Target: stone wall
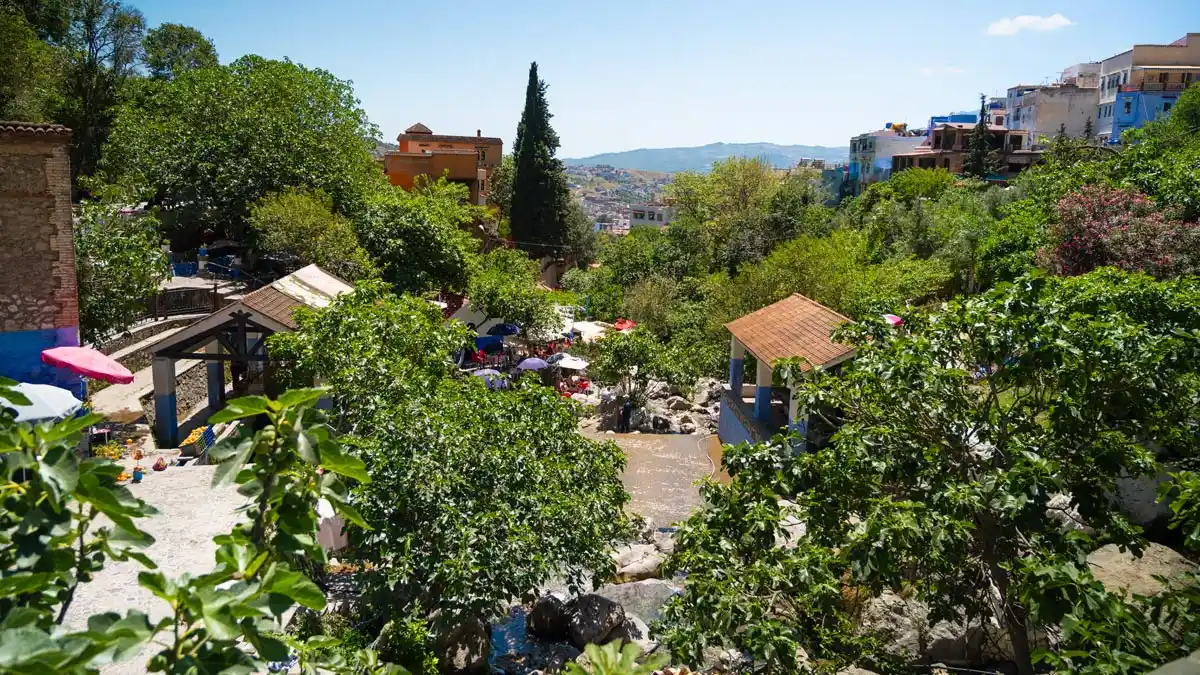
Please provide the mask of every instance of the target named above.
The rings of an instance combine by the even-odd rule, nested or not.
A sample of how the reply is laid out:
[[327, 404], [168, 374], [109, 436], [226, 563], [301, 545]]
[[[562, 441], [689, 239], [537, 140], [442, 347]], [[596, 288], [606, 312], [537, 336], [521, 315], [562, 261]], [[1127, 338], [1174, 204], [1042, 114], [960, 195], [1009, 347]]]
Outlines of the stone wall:
[[0, 122], [0, 374], [19, 380], [69, 385], [78, 381], [40, 363], [40, 350], [51, 347], [78, 344], [78, 306], [73, 236], [69, 152], [70, 131], [61, 126]]

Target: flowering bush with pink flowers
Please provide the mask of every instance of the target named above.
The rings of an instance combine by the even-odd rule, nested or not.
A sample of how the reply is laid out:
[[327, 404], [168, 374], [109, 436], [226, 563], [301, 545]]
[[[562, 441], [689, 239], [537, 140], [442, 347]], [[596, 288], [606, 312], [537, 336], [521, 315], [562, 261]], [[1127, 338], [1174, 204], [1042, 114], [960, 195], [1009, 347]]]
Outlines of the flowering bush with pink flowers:
[[1039, 252], [1040, 263], [1053, 273], [1064, 276], [1083, 274], [1101, 266], [1112, 266], [1131, 271], [1141, 271], [1160, 278], [1198, 273], [1200, 269], [1200, 224], [1170, 219], [1144, 194], [1102, 185], [1088, 185], [1059, 199], [1056, 210], [1057, 222], [1050, 226], [1049, 243]]

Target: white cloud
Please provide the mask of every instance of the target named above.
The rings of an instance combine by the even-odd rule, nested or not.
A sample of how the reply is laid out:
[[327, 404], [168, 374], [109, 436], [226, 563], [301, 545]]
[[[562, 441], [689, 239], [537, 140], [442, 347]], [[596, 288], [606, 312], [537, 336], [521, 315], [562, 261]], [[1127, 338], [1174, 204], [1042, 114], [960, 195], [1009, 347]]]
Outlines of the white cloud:
[[1059, 12], [1050, 16], [1026, 15], [1003, 18], [990, 24], [987, 29], [987, 34], [997, 36], [1011, 36], [1025, 30], [1044, 32], [1057, 30], [1073, 24], [1071, 20]]
[[928, 78], [940, 75], [961, 75], [966, 73], [965, 69], [955, 66], [945, 66], [941, 67], [921, 67], [915, 71], [922, 76]]

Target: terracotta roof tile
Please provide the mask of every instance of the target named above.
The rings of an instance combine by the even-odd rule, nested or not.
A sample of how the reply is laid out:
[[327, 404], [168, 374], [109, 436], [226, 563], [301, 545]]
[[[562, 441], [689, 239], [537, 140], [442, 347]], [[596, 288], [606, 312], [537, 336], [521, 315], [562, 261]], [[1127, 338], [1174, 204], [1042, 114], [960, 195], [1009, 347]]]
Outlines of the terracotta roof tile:
[[294, 330], [297, 326], [293, 316], [295, 309], [305, 304], [271, 286], [265, 286], [250, 293], [241, 300], [241, 304], [262, 314]]
[[404, 133], [397, 137], [397, 141], [410, 140], [425, 142], [470, 143], [481, 145], [486, 145], [503, 144], [502, 139], [494, 137], [469, 136], [444, 135], [420, 133]]
[[432, 134], [432, 131], [422, 123], [418, 122], [405, 130], [404, 134]]
[[730, 331], [756, 358], [772, 364], [780, 358], [801, 357], [815, 365], [828, 366], [841, 361], [853, 354], [853, 348], [832, 341], [830, 335], [836, 327], [851, 320], [835, 311], [799, 294], [794, 294], [785, 299], [739, 318], [725, 325]]
[[0, 132], [11, 133], [20, 133], [44, 135], [55, 135], [62, 134], [69, 135], [72, 131], [65, 126], [59, 124], [39, 123], [34, 123], [15, 121], [0, 121]]

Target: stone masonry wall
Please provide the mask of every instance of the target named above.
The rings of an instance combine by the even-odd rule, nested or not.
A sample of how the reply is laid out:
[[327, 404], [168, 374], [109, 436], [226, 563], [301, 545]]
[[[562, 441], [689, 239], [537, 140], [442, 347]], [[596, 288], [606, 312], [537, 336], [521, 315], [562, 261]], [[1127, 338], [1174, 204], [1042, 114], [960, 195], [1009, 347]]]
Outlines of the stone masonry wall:
[[70, 132], [64, 128], [47, 125], [22, 125], [0, 122], [0, 333], [73, 329], [79, 325], [74, 250], [71, 217], [71, 191], [68, 147]]

